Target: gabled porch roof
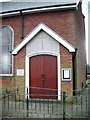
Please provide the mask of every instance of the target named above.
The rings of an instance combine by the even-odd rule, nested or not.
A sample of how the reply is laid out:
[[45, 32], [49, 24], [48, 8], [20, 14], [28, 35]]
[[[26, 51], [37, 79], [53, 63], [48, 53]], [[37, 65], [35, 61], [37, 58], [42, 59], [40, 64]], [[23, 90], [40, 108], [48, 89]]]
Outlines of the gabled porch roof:
[[32, 40], [33, 37], [39, 33], [39, 31], [43, 30], [45, 32], [55, 39], [55, 40], [61, 44], [66, 48], [70, 51], [68, 52], [75, 52], [75, 48], [68, 42], [65, 40], [55, 32], [47, 26], [44, 24], [42, 23], [40, 24], [33, 29], [34, 30], [30, 32], [24, 39], [12, 52], [13, 55], [17, 54], [28, 42]]

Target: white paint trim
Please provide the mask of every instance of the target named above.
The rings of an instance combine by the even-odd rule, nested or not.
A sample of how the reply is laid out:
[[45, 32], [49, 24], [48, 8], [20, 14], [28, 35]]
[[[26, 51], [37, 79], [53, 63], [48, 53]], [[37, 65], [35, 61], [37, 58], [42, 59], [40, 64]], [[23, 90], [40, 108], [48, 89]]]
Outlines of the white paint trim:
[[[34, 13], [41, 12], [50, 11], [57, 10], [61, 10], [65, 9], [63, 10], [68, 9], [76, 9], [77, 5], [68, 5], [70, 6], [65, 6], [53, 7], [43, 8], [30, 10], [24, 10], [21, 12], [25, 14], [26, 13]], [[15, 15], [19, 15], [21, 13], [18, 11], [16, 12], [8, 13], [0, 14], [0, 16], [6, 16]]]
[[70, 5], [68, 6], [63, 6], [55, 7], [43, 8], [31, 10], [22, 11], [22, 13], [27, 13], [30, 12], [28, 13], [41, 12], [48, 11], [57, 10], [68, 9], [72, 9], [76, 8], [76, 5], [71, 5], [73, 6]]
[[58, 100], [61, 100], [61, 83], [60, 70], [60, 53], [57, 58], [58, 68]]
[[[57, 71], [58, 77], [58, 100], [61, 100], [61, 85], [60, 72], [60, 54], [49, 52], [45, 51], [47, 52], [39, 52], [30, 54], [26, 56], [26, 74], [25, 79], [26, 77], [25, 83], [26, 81], [25, 86], [25, 95], [27, 93], [26, 88], [29, 88], [29, 84], [30, 80], [29, 75], [29, 58], [33, 56], [42, 55], [42, 54], [56, 56], [57, 58], [57, 63], [58, 73]], [[29, 92], [30, 94], [30, 91]]]
[[34, 28], [35, 29], [31, 32], [30, 33], [30, 34], [25, 37], [21, 44], [18, 45], [12, 52], [13, 55], [18, 53], [18, 51], [28, 43], [40, 30], [43, 30], [47, 33], [57, 41], [64, 46], [70, 51], [68, 52], [75, 52], [75, 48], [69, 43], [61, 37], [47, 26], [44, 24], [42, 23], [40, 24]]
[[8, 13], [0, 14], [0, 17], [11, 16], [16, 15], [20, 15], [20, 12], [11, 12], [13, 13]]
[[[72, 79], [72, 69], [70, 68], [62, 68], [62, 81], [64, 82], [65, 81], [70, 82]], [[70, 70], [70, 79], [63, 79], [63, 70]]]
[[[12, 50], [14, 47], [14, 31], [12, 27], [8, 25], [2, 25], [0, 28], [1, 29], [3, 27], [9, 27], [11, 29], [12, 33]], [[14, 60], [12, 55], [12, 64], [9, 65], [12, 65], [12, 73], [10, 74], [0, 74], [0, 76], [3, 76], [1, 77], [6, 76], [13, 76], [13, 72]]]
[[0, 76], [3, 76], [1, 77], [6, 76], [13, 76], [13, 74], [0, 74]]
[[49, 55], [56, 56], [60, 55], [58, 53], [45, 51], [44, 52], [42, 51], [37, 51], [39, 52], [34, 52], [27, 55], [29, 57], [31, 57], [44, 54]]
[[[29, 57], [26, 56], [25, 61], [25, 68], [26, 66], [25, 71], [25, 80], [26, 78], [25, 83], [25, 93], [26, 97], [27, 97], [26, 93], [27, 94], [27, 89], [28, 87], [29, 88], [29, 62]], [[30, 90], [28, 88], [28, 91], [29, 93], [29, 91]], [[28, 97], [29, 97], [29, 96], [28, 95]]]

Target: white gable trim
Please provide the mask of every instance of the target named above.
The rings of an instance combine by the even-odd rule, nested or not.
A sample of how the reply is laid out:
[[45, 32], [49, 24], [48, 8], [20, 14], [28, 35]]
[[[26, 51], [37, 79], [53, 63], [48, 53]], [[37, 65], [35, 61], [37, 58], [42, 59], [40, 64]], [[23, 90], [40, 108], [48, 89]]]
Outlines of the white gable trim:
[[[36, 56], [39, 55], [44, 55], [42, 54], [56, 56], [57, 58], [57, 71], [58, 77], [57, 75], [58, 83], [58, 100], [61, 100], [61, 85], [60, 72], [60, 54], [51, 52], [45, 52], [41, 51], [43, 52], [30, 53], [29, 55], [26, 55], [25, 63], [26, 65], [25, 64], [26, 68], [26, 72], [24, 73], [26, 73], [25, 78], [26, 78], [25, 83], [25, 94], [27, 94], [27, 88], [31, 87], [29, 85], [30, 80], [29, 75], [30, 77], [29, 63], [30, 65], [29, 61], [30, 57]], [[30, 91], [28, 88], [28, 92], [30, 95]], [[28, 95], [28, 97], [29, 97], [29, 96]]]
[[44, 24], [42, 23], [40, 24], [34, 28], [32, 32], [30, 32], [30, 34], [26, 36], [22, 42], [22, 43], [19, 44], [12, 52], [13, 55], [18, 53], [18, 51], [28, 43], [37, 33], [41, 30], [45, 31], [47, 33], [57, 41], [69, 50], [69, 52], [75, 52], [75, 48], [69, 43], [61, 37], [47, 26]]

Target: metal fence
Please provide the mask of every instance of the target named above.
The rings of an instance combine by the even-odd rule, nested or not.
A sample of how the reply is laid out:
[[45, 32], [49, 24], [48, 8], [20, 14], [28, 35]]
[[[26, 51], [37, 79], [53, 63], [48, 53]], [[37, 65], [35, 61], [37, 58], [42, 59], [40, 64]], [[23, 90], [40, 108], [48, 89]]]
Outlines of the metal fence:
[[[19, 91], [19, 88], [17, 88], [16, 91], [9, 92], [11, 91], [7, 89], [3, 92], [2, 97], [2, 117], [5, 118], [87, 118], [88, 116], [88, 95], [86, 94], [83, 95], [81, 94], [74, 96], [67, 96], [65, 91], [61, 95], [61, 100], [55, 99], [51, 96], [53, 96], [57, 98], [57, 95], [55, 94], [51, 94], [54, 92], [50, 92], [50, 94], [31, 94], [28, 93], [28, 87], [27, 90], [27, 94], [21, 94], [17, 91]], [[52, 91], [57, 91], [59, 90], [48, 89], [46, 90]], [[45, 97], [45, 99], [42, 99], [42, 97]], [[41, 89], [39, 88], [40, 92], [41, 91], [42, 87]], [[32, 96], [30, 99], [29, 96]], [[69, 99], [70, 101], [67, 100]], [[43, 89], [45, 90], [47, 89]], [[50, 96], [50, 100], [49, 98]]]

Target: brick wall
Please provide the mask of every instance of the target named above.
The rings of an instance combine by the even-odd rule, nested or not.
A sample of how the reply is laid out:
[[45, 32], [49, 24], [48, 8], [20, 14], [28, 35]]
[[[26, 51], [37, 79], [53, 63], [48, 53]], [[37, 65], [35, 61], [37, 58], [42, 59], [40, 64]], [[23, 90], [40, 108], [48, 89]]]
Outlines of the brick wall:
[[[82, 23], [80, 23], [80, 21], [82, 18], [78, 20], [78, 11], [76, 10], [70, 10], [66, 11], [66, 10], [64, 11], [49, 12], [43, 13], [35, 13], [27, 15], [24, 15], [24, 28], [23, 33], [24, 31], [24, 37], [26, 37], [39, 23], [43, 23], [49, 27], [66, 40], [74, 46], [78, 48], [77, 57], [77, 72], [78, 86], [82, 87], [81, 86], [81, 82], [84, 81], [85, 81], [85, 76], [84, 74], [85, 70], [85, 66], [82, 65], [85, 64], [85, 53], [86, 52], [82, 53], [82, 48], [83, 48], [85, 44], [81, 42], [83, 42], [82, 38], [82, 32], [80, 28], [82, 28]], [[14, 57], [14, 75], [13, 77], [14, 81], [13, 86], [24, 86], [25, 82], [25, 77], [20, 77], [16, 76], [16, 70], [19, 69], [25, 69], [25, 47], [15, 56]], [[20, 16], [16, 16], [18, 17], [11, 17], [3, 18], [2, 20], [2, 24], [4, 25], [8, 25], [12, 27], [14, 31], [14, 47], [16, 47], [21, 41], [21, 20]], [[67, 67], [72, 68], [72, 54], [66, 49], [65, 49], [62, 45], [60, 49], [61, 59], [61, 68], [65, 68]], [[72, 95], [72, 92], [69, 91], [73, 89], [72, 84], [73, 86], [73, 80], [69, 82], [62, 82], [62, 91], [67, 90], [69, 95]], [[9, 85], [10, 80], [9, 80], [4, 77], [3, 78], [3, 85], [5, 79]], [[80, 32], [81, 34], [79, 36], [79, 30]], [[81, 60], [82, 62], [84, 64], [81, 64]], [[12, 81], [11, 84], [12, 86]], [[10, 77], [9, 79], [11, 79]], [[83, 50], [84, 52], [84, 49]], [[24, 92], [24, 89], [23, 90]]]
[[[19, 93], [20, 93], [24, 92], [25, 94], [25, 87], [24, 89], [25, 83], [25, 61], [26, 51], [25, 46], [24, 48], [20, 50], [16, 56], [14, 56], [14, 77], [15, 85], [18, 89], [19, 87]], [[24, 76], [17, 76], [17, 70], [20, 69], [24, 69]]]
[[25, 15], [24, 20], [24, 37], [30, 33], [34, 28], [36, 26], [40, 23], [43, 23], [49, 27], [58, 34], [73, 45], [75, 44], [74, 38], [75, 38], [74, 23], [74, 12], [72, 11], [56, 11], [58, 12], [54, 12], [38, 13], [29, 15]]
[[[72, 53], [69, 52], [66, 48], [61, 45], [60, 48], [60, 56], [61, 70], [61, 79], [62, 83], [61, 81], [61, 87], [62, 91], [66, 91], [67, 95], [70, 96], [73, 94], [73, 80], [72, 75], [73, 77], [72, 68]], [[70, 68], [71, 70], [72, 76], [71, 77], [71, 81], [62, 81], [62, 69], [64, 68]]]
[[10, 88], [11, 88], [14, 81], [13, 82], [13, 77], [2, 77], [2, 90], [4, 90], [5, 92], [6, 88], [10, 89], [8, 90], [11, 91]]
[[[80, 7], [79, 5], [79, 9], [75, 11], [74, 15], [75, 17], [74, 22], [75, 20], [75, 35], [76, 33], [75, 42], [75, 47], [77, 48], [76, 59], [76, 72], [77, 80], [76, 78], [77, 82], [76, 88], [79, 89], [86, 86], [86, 50], [85, 46], [86, 48], [85, 44], [86, 46], [85, 39], [85, 30], [84, 21], [84, 17], [81, 13]], [[82, 85], [83, 82], [83, 87]]]

